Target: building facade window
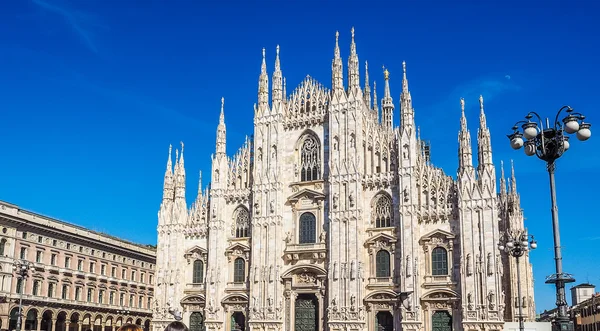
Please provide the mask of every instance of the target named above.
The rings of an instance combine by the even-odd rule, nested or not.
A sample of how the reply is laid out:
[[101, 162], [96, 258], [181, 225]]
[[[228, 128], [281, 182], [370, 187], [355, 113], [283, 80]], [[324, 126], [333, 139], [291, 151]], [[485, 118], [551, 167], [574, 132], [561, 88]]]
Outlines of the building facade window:
[[104, 290], [99, 290], [98, 303], [103, 304], [104, 302]]
[[36, 251], [36, 262], [38, 263], [42, 263], [42, 251]]
[[316, 243], [316, 219], [315, 215], [309, 212], [305, 212], [300, 216], [299, 223], [299, 243], [301, 244]]
[[143, 308], [143, 298], [144, 297], [140, 296], [138, 298], [138, 308]]
[[41, 281], [37, 280], [36, 279], [33, 283], [33, 286], [32, 295], [36, 296], [40, 295], [40, 291]]
[[70, 268], [71, 257], [65, 257], [65, 268]]
[[390, 255], [388, 251], [384, 250], [379, 250], [376, 255], [376, 277], [379, 278], [386, 278], [390, 277], [391, 273], [390, 262]]
[[141, 273], [140, 277], [140, 281], [141, 283], [145, 283], [145, 273]]
[[249, 233], [250, 223], [249, 213], [247, 209], [243, 207], [238, 207], [235, 213], [235, 234], [234, 234], [236, 238], [242, 238], [249, 237]]
[[21, 247], [20, 250], [20, 259], [26, 259], [27, 251], [25, 247]]
[[125, 302], [125, 295], [124, 293], [120, 293], [119, 304], [120, 306], [124, 306]]
[[319, 180], [321, 177], [321, 172], [320, 165], [321, 167], [320, 154], [320, 145], [316, 137], [312, 134], [305, 134], [302, 139], [300, 151], [300, 180], [304, 182], [304, 181], [308, 181]]
[[437, 275], [448, 275], [448, 254], [445, 248], [439, 247], [435, 247], [432, 252], [432, 275], [436, 276]]
[[81, 299], [82, 287], [76, 287], [75, 292], [75, 300], [80, 301]]
[[23, 282], [22, 278], [18, 278], [16, 284], [16, 293], [20, 294], [23, 293]]
[[81, 260], [78, 260], [77, 270], [79, 271], [83, 271], [83, 260], [79, 259]]
[[105, 276], [106, 274], [106, 265], [102, 264], [101, 267], [101, 275]]
[[391, 197], [388, 194], [382, 193], [377, 195], [374, 202], [373, 211], [373, 216], [375, 221], [375, 225], [377, 228], [390, 227], [394, 226], [393, 211], [393, 205]]
[[68, 287], [67, 285], [63, 285], [62, 288], [62, 293], [61, 295], [62, 299], [68, 299]]
[[203, 261], [199, 260], [195, 260], [193, 264], [193, 272], [192, 283], [197, 284], [198, 284], [203, 282], [203, 270], [204, 268]]
[[6, 243], [7, 243], [6, 239], [1, 239], [0, 242], [0, 256], [4, 256], [5, 255]]
[[122, 279], [126, 279], [126, 271], [124, 268], [121, 273], [121, 277]]
[[129, 307], [134, 307], [134, 295], [130, 295], [129, 300]]
[[134, 281], [136, 280], [136, 271], [131, 271], [131, 280]]
[[236, 258], [234, 262], [234, 275], [233, 279], [234, 283], [241, 283], [245, 282], [245, 260], [242, 258]]
[[109, 295], [109, 303], [110, 305], [114, 305], [114, 294], [115, 294], [114, 292], [110, 292]]
[[93, 302], [93, 289], [89, 288], [88, 287], [87, 294], [87, 302]]
[[43, 241], [43, 237], [42, 236], [38, 236], [37, 238], [37, 242], [40, 243], [44, 242]]
[[51, 254], [51, 264], [52, 266], [56, 266], [57, 256], [57, 254]]
[[48, 290], [47, 294], [49, 298], [51, 298], [55, 297], [55, 288], [56, 284], [54, 283], [49, 283], [48, 286]]
[[116, 267], [112, 267], [111, 272], [111, 277], [116, 277], [117, 268]]
[[27, 239], [28, 233], [26, 232], [22, 232], [22, 239]]
[[94, 262], [90, 262], [89, 267], [89, 272], [91, 273], [95, 273], [95, 264]]

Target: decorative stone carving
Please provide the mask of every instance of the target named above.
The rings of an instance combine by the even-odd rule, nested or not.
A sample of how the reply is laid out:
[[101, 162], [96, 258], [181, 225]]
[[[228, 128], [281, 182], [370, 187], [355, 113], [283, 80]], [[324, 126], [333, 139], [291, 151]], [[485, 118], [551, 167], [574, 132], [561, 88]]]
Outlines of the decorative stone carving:
[[493, 257], [491, 253], [488, 253], [487, 258], [487, 273], [488, 275], [492, 275], [494, 274], [493, 261], [494, 263]]
[[495, 310], [496, 306], [495, 299], [495, 295], [493, 291], [489, 291], [487, 298], [488, 300], [488, 306], [490, 310]]
[[467, 254], [466, 261], [467, 276], [471, 276], [473, 273], [473, 266], [471, 254]]
[[333, 195], [332, 204], [333, 209], [337, 209], [338, 207], [339, 198], [339, 194], [338, 193], [334, 193]]
[[467, 307], [469, 310], [473, 310], [474, 308], [473, 297], [472, 293], [469, 292], [467, 296]]
[[327, 233], [326, 231], [322, 231], [319, 237], [319, 241], [322, 243], [325, 243], [326, 239]]
[[314, 274], [308, 272], [304, 272], [297, 275], [297, 279], [298, 283], [311, 284], [317, 283], [316, 282], [316, 278]]

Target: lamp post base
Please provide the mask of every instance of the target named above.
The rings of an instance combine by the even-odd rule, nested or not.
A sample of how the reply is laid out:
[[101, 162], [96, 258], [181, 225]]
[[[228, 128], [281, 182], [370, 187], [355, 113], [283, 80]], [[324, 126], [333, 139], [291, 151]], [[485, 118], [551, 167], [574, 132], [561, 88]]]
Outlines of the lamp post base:
[[552, 331], [573, 331], [574, 329], [573, 323], [567, 318], [566, 320], [557, 318], [553, 321], [552, 326]]

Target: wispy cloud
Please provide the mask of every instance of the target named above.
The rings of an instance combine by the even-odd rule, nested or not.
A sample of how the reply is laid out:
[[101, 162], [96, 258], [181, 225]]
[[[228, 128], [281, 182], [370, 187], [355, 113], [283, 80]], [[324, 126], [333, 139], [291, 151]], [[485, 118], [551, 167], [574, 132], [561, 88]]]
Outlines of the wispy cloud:
[[93, 17], [89, 14], [74, 10], [45, 1], [41, 0], [32, 0], [33, 3], [44, 10], [57, 14], [62, 17], [67, 24], [80, 39], [86, 47], [95, 53], [98, 53], [98, 49], [92, 37], [92, 32], [84, 26], [93, 23]]

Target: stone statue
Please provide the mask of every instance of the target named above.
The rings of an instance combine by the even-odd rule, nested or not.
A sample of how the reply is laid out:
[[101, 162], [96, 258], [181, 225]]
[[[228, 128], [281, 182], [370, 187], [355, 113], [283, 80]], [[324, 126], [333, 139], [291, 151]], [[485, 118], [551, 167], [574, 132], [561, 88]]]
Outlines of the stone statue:
[[471, 310], [474, 308], [473, 302], [473, 298], [472, 293], [468, 293], [467, 297], [468, 309]]
[[284, 240], [286, 244], [287, 244], [291, 243], [292, 239], [292, 237], [291, 232], [287, 231], [289, 232], [286, 232], [286, 236]]
[[353, 294], [350, 299], [351, 307], [355, 307], [356, 305], [356, 296]]
[[350, 279], [352, 279], [352, 280], [356, 278], [357, 269], [356, 268], [356, 261], [354, 260], [352, 260], [351, 264], [351, 268]]
[[487, 258], [487, 271], [488, 275], [492, 275], [494, 274], [493, 267], [493, 258], [491, 253], [488, 253]]
[[337, 262], [334, 262], [333, 267], [333, 278], [334, 280], [338, 279], [338, 266]]
[[412, 276], [412, 260], [410, 255], [407, 255], [406, 260], [406, 276], [408, 277]]
[[275, 209], [275, 204], [274, 200], [271, 200], [270, 203], [270, 212], [273, 213], [274, 213]]
[[255, 214], [259, 215], [260, 213], [259, 203], [257, 202], [255, 202], [254, 205]]
[[350, 206], [350, 207], [354, 207], [354, 197], [352, 192], [351, 192], [348, 198]]
[[473, 270], [472, 259], [471, 254], [467, 254], [467, 262], [466, 260], [467, 268], [467, 275], [469, 276], [473, 274]]
[[319, 237], [319, 241], [322, 243], [325, 243], [326, 239], [326, 235], [327, 235], [326, 231], [322, 231]]
[[495, 295], [491, 290], [488, 294], [488, 298], [489, 308], [490, 310], [494, 310], [495, 308]]
[[500, 303], [503, 304], [505, 303], [505, 292], [506, 291], [502, 290], [500, 298]]
[[333, 209], [337, 209], [338, 205], [339, 197], [338, 193], [334, 193], [333, 198]]
[[272, 153], [271, 158], [272, 156], [272, 161], [276, 161], [277, 159], [277, 151], [275, 146], [272, 146]]

